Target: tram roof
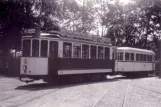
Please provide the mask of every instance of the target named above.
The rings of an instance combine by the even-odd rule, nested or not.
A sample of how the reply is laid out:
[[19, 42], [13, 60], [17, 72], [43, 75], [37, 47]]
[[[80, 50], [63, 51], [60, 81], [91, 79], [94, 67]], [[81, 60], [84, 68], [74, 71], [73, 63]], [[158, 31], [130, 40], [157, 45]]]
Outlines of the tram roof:
[[111, 39], [109, 38], [100, 37], [97, 35], [92, 35], [81, 33], [69, 31], [60, 31], [62, 32], [56, 31], [39, 31], [39, 33], [37, 34], [35, 33], [37, 32], [32, 29], [31, 31], [27, 30], [24, 34], [25, 35], [21, 38], [45, 38], [50, 39], [55, 38], [59, 38], [63, 40], [68, 40], [66, 39], [70, 40], [69, 39], [75, 40], [79, 40], [83, 41], [81, 40], [95, 42], [105, 43], [110, 45], [111, 43]]
[[128, 47], [117, 47], [117, 50], [128, 51], [133, 52], [137, 52], [148, 53], [155, 54], [153, 51], [149, 50], [136, 48]]

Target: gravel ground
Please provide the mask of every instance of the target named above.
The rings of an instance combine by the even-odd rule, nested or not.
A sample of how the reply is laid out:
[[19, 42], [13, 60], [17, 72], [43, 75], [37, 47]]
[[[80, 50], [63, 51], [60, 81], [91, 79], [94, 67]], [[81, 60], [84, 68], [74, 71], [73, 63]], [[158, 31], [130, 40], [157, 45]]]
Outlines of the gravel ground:
[[66, 85], [54, 86], [49, 86], [41, 81], [39, 81], [32, 83], [28, 84], [21, 82], [16, 78], [7, 78], [7, 77], [0, 79], [0, 107], [161, 107], [161, 80], [156, 77], [141, 78], [137, 78], [129, 79], [124, 77], [118, 76], [113, 77], [109, 76], [108, 75], [108, 80], [96, 82], [92, 82]]

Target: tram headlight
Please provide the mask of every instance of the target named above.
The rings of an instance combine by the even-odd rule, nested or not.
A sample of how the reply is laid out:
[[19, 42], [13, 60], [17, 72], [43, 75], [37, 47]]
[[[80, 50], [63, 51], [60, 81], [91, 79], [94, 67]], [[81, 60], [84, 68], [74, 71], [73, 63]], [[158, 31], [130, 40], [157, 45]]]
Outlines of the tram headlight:
[[24, 64], [23, 67], [24, 72], [26, 72], [27, 68], [26, 64], [25, 66]]

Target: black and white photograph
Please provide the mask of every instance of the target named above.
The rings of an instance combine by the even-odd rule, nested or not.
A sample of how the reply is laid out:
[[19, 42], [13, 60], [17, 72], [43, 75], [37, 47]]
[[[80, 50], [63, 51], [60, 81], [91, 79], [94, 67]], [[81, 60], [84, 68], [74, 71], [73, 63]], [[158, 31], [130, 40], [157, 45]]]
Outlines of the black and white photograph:
[[161, 0], [0, 0], [0, 107], [161, 107]]

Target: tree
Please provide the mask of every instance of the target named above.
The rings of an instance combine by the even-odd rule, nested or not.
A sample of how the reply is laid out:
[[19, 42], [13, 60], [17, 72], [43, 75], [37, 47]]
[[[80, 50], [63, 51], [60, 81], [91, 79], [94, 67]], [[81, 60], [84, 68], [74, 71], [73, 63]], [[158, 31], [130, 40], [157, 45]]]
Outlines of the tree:
[[147, 0], [149, 1], [141, 0], [135, 0], [134, 3], [127, 6], [121, 6], [118, 1], [114, 4], [109, 4], [108, 9], [109, 7], [109, 11], [104, 15], [106, 16], [102, 19], [104, 26], [105, 24], [107, 28], [110, 28], [110, 30], [108, 34], [106, 36], [111, 38], [112, 36], [112, 40], [114, 35], [115, 37], [116, 45], [123, 46], [128, 46], [142, 48], [146, 49], [150, 49], [156, 51], [158, 47], [157, 43], [160, 35], [161, 29], [160, 30], [161, 14], [161, 6], [159, 5], [157, 5], [161, 3], [159, 0]]
[[1, 34], [0, 35], [2, 40], [1, 41], [1, 49], [5, 50], [6, 51], [10, 49], [11, 48], [19, 48], [20, 50], [20, 32], [22, 29], [23, 28], [28, 27], [32, 25], [33, 18], [31, 14], [30, 16], [31, 10], [31, 6], [30, 2], [18, 0], [10, 1], [11, 0], [7, 1], [4, 0], [0, 2], [0, 8], [1, 6], [0, 13], [0, 30]]
[[49, 30], [53, 29], [55, 30], [59, 30], [59, 28], [56, 24], [58, 23], [54, 20], [53, 16], [57, 16], [56, 17], [60, 16], [58, 9], [59, 9], [57, 5], [58, 4], [56, 1], [44, 0], [28, 0], [30, 1], [24, 0], [2, 0], [4, 1], [0, 1], [0, 8], [1, 6], [0, 13], [0, 32], [1, 43], [0, 48], [6, 52], [12, 48], [12, 49], [16, 49], [20, 50], [20, 44], [21, 34], [25, 28], [29, 28], [35, 26], [39, 26], [43, 29], [45, 30]]

